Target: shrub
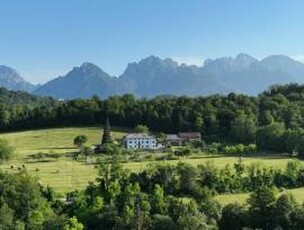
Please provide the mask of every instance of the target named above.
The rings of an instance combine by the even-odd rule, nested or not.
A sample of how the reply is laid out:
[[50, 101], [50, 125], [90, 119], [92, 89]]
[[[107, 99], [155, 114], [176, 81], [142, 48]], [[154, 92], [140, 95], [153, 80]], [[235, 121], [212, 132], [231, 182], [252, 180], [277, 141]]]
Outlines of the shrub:
[[149, 129], [146, 125], [142, 125], [140, 124], [135, 127], [135, 132], [140, 133], [149, 133]]
[[88, 137], [85, 135], [79, 135], [75, 137], [73, 142], [74, 144], [75, 145], [79, 148], [85, 143], [88, 141]]
[[14, 153], [14, 148], [11, 146], [9, 144], [7, 140], [0, 139], [0, 161], [5, 161], [10, 159]]

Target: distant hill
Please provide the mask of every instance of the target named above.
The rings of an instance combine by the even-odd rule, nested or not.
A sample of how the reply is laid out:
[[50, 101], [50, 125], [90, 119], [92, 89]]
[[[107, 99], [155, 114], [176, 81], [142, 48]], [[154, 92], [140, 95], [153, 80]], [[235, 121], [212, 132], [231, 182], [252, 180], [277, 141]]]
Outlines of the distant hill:
[[119, 94], [127, 93], [128, 92], [127, 88], [123, 86], [122, 82], [118, 79], [109, 75], [103, 71], [97, 66], [91, 63], [84, 63], [79, 67], [75, 67], [68, 73], [64, 76], [61, 76], [52, 80], [41, 86], [32, 93], [45, 96], [50, 96], [61, 99], [84, 98], [89, 98], [96, 95], [102, 98], [105, 98], [112, 95]]
[[217, 94], [225, 94], [232, 92], [247, 94], [252, 95], [256, 95], [267, 89], [271, 85], [276, 84], [297, 83], [304, 84], [304, 64], [284, 55], [273, 55], [261, 60], [252, 57], [247, 54], [240, 54], [235, 57], [225, 57], [212, 60], [208, 59], [200, 66], [180, 64], [169, 58], [164, 59], [154, 56], [150, 56], [139, 61], [128, 64], [126, 70], [118, 77], [111, 76], [92, 63], [83, 63], [80, 67], [75, 67], [65, 75], [56, 78], [36, 88], [31, 84], [22, 79], [16, 71], [8, 67], [1, 66], [0, 71], [0, 85], [10, 89], [32, 92], [37, 95], [50, 96], [61, 99], [85, 98], [89, 98], [96, 95], [102, 98], [106, 98], [113, 95], [119, 95], [127, 93], [131, 93], [139, 97], [152, 97], [158, 95], [186, 95], [191, 96]]
[[10, 67], [2, 65], [0, 65], [0, 87], [4, 87], [11, 90], [20, 90], [28, 92], [32, 92], [36, 87], [36, 86], [24, 80], [17, 71]]
[[3, 87], [0, 87], [0, 102], [1, 106], [4, 105], [8, 106], [17, 105], [25, 105], [28, 107], [27, 108], [40, 106], [43, 105], [56, 105], [59, 101], [50, 97], [46, 97], [36, 96], [26, 92], [22, 91], [17, 91], [9, 90]]

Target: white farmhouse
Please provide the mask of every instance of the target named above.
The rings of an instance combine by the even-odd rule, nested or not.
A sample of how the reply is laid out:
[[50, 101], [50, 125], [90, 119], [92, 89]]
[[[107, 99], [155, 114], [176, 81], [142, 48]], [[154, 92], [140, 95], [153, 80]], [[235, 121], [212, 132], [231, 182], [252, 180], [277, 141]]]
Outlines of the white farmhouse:
[[157, 149], [158, 147], [156, 139], [154, 136], [142, 133], [133, 133], [126, 135], [124, 139], [124, 145], [126, 149]]

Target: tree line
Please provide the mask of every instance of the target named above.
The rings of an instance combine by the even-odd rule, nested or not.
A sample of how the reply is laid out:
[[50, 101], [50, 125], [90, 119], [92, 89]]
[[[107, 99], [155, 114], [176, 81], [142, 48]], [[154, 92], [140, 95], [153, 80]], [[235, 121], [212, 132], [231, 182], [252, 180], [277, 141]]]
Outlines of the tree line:
[[[145, 98], [137, 99], [132, 95], [114, 96], [104, 100], [95, 96], [90, 99], [78, 99], [66, 101], [58, 101], [48, 98], [39, 98], [35, 101], [35, 96], [28, 95], [23, 102], [18, 99], [16, 103], [7, 103], [2, 100], [0, 107], [0, 130], [5, 131], [23, 129], [30, 129], [54, 126], [88, 125], [103, 124], [108, 117], [112, 126], [134, 127], [139, 124], [147, 125], [151, 131], [158, 132], [175, 133], [181, 131], [198, 131], [202, 133], [203, 139], [207, 142], [223, 142], [239, 144], [257, 144], [258, 148], [275, 151], [304, 154], [304, 101], [304, 85], [290, 84], [279, 86], [273, 86], [267, 91], [255, 97], [231, 93], [227, 95], [215, 95], [204, 97], [189, 97], [159, 96], [149, 99]], [[0, 89], [0, 99], [2, 94]]]

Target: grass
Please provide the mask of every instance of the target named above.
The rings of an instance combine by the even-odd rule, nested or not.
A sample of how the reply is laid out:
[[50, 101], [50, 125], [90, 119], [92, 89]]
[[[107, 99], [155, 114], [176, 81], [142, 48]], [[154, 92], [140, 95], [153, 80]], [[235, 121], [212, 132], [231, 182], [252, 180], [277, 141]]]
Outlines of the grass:
[[[226, 204], [233, 203], [246, 204], [246, 202], [249, 197], [249, 193], [241, 193], [239, 194], [226, 194], [218, 195], [214, 198], [218, 201], [223, 205], [228, 205]], [[292, 189], [286, 190], [283, 192], [291, 193], [295, 198], [297, 202], [302, 203], [304, 202], [304, 188], [295, 188], [297, 189]]]
[[[26, 164], [26, 168], [33, 176], [37, 176], [42, 183], [54, 187], [57, 192], [65, 192], [77, 189], [82, 189], [87, 185], [89, 181], [93, 181], [97, 175], [97, 171], [92, 164], [88, 164], [83, 161], [76, 161], [70, 157], [66, 157], [66, 154], [70, 154], [78, 151], [73, 144], [74, 137], [81, 134], [88, 135], [88, 145], [99, 144], [101, 139], [102, 131], [101, 127], [94, 127], [55, 128], [29, 131], [17, 132], [0, 134], [0, 139], [5, 139], [16, 148], [16, 153], [12, 160], [0, 165], [0, 169], [12, 172], [17, 172], [17, 167], [21, 167], [22, 164]], [[238, 157], [220, 156], [212, 156], [200, 153], [193, 154], [188, 158], [181, 158], [177, 160], [157, 161], [153, 162], [154, 156], [161, 156], [165, 155], [161, 153], [148, 153], [145, 155], [141, 153], [141, 162], [129, 162], [123, 164], [124, 168], [129, 169], [134, 172], [138, 172], [144, 169], [150, 162], [176, 164], [181, 161], [188, 163], [194, 166], [205, 163], [212, 160], [217, 167], [223, 167], [228, 164], [233, 164], [238, 161]], [[255, 162], [260, 162], [267, 167], [285, 168], [287, 163], [290, 159], [283, 157], [271, 155], [262, 155], [258, 156], [244, 157], [243, 160], [246, 165]], [[112, 129], [112, 137], [117, 140], [121, 139], [127, 130], [116, 129]], [[32, 159], [31, 155], [40, 153], [52, 155], [58, 154], [58, 158], [50, 157], [39, 159]], [[227, 196], [225, 199], [229, 200], [235, 198]], [[16, 166], [12, 170], [11, 165]], [[152, 154], [153, 158], [148, 156]], [[242, 199], [241, 193], [239, 198]]]
[[[176, 164], [181, 161], [189, 164], [195, 167], [199, 165], [203, 164], [207, 162], [213, 162], [216, 167], [221, 168], [225, 167], [227, 164], [232, 165], [238, 161], [240, 157], [228, 156], [216, 156], [204, 155], [202, 153], [200, 157], [190, 158], [192, 157], [186, 158], [181, 158], [177, 160], [170, 160], [158, 162], [161, 163]], [[288, 161], [293, 161], [292, 159], [280, 156], [270, 155], [258, 155], [260, 156], [243, 157], [244, 164], [249, 165], [253, 163], [257, 163], [258, 162], [265, 166], [283, 169], [285, 168]], [[137, 172], [146, 167], [146, 165], [152, 162], [145, 161], [141, 162], [134, 162], [124, 163], [124, 167]]]
[[[8, 140], [10, 144], [16, 147], [16, 152], [17, 154], [15, 158], [18, 159], [26, 157], [30, 154], [33, 154], [41, 152], [46, 153], [52, 152], [53, 153], [62, 153], [71, 152], [76, 150], [73, 141], [74, 137], [81, 134], [85, 134], [88, 138], [88, 144], [99, 144], [101, 139], [102, 133], [101, 127], [75, 127], [73, 128], [59, 128], [45, 129], [32, 131], [16, 132], [5, 134], [0, 134], [0, 138]], [[121, 139], [125, 132], [117, 131], [112, 131], [112, 135], [114, 139]]]
[[[14, 157], [9, 161], [1, 165], [0, 168], [11, 172], [17, 171], [17, 167], [21, 167], [22, 164], [26, 164], [27, 171], [31, 173], [33, 176], [37, 176], [43, 184], [52, 186], [57, 192], [66, 192], [71, 190], [84, 188], [88, 183], [88, 181], [93, 181], [97, 175], [97, 171], [93, 165], [82, 162], [78, 162], [70, 158], [64, 157], [67, 154], [78, 151], [73, 144], [74, 137], [81, 134], [84, 134], [88, 136], [88, 145], [96, 144], [100, 143], [102, 132], [101, 127], [75, 127], [73, 128], [58, 128], [29, 131], [0, 134], [0, 139], [4, 139], [8, 140], [10, 144], [16, 148]], [[57, 159], [51, 158], [46, 158], [39, 160], [34, 160], [30, 158], [30, 155], [38, 153], [57, 154], [61, 157]], [[114, 131], [111, 132], [114, 139], [121, 139], [126, 132], [120, 131]], [[11, 165], [15, 165], [15, 169], [11, 169]], [[35, 170], [39, 168], [39, 172]]]
[[[42, 184], [49, 185], [54, 188], [58, 192], [64, 192], [71, 191], [75, 189], [83, 189], [88, 183], [88, 181], [94, 181], [97, 174], [97, 172], [93, 165], [87, 165], [83, 163], [70, 160], [66, 159], [60, 159], [57, 161], [43, 162], [27, 163], [26, 166], [28, 172], [32, 175], [38, 177]], [[19, 171], [16, 168], [12, 170], [8, 164], [4, 165], [1, 168], [10, 172], [15, 171]], [[37, 167], [40, 171], [36, 172]], [[22, 163], [17, 164], [14, 162], [16, 165], [20, 165]]]

